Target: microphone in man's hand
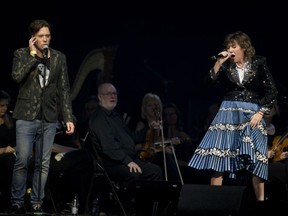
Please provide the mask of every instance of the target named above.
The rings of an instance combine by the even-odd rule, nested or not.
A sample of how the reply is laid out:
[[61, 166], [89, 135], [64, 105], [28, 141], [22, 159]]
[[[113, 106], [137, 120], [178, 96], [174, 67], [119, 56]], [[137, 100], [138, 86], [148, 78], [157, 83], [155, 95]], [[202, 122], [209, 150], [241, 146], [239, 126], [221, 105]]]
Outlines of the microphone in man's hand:
[[48, 49], [49, 49], [48, 45], [44, 45], [43, 48], [43, 54], [44, 58], [47, 58], [48, 54]]
[[[223, 55], [224, 54], [217, 54], [219, 55], [215, 55], [210, 58], [213, 60], [217, 60], [219, 58], [223, 58], [228, 57]], [[235, 54], [232, 53], [230, 57], [235, 57]]]

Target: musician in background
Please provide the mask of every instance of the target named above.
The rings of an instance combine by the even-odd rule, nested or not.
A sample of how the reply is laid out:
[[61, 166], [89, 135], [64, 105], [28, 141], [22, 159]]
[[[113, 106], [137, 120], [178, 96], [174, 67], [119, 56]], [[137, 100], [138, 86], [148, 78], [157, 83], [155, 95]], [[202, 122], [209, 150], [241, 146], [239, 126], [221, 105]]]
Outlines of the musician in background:
[[[50, 162], [49, 173], [49, 181], [48, 183], [58, 212], [66, 211], [67, 207], [69, 207], [69, 212], [71, 208], [66, 204], [72, 201], [71, 200], [74, 195], [77, 195], [79, 201], [78, 212], [79, 214], [83, 213], [85, 209], [86, 195], [91, 177], [93, 174], [93, 168], [92, 161], [89, 154], [86, 149], [83, 149], [81, 144], [79, 140], [79, 135], [77, 130], [74, 131], [73, 135], [68, 135], [65, 133], [66, 129], [66, 126], [63, 120], [62, 114], [60, 111], [57, 125], [57, 129], [54, 140]], [[77, 119], [73, 114], [73, 121], [77, 129]]]
[[184, 131], [181, 114], [180, 111], [176, 105], [177, 104], [171, 103], [166, 103], [163, 107], [163, 128], [165, 136], [168, 139], [172, 139], [176, 137], [180, 138], [180, 144], [174, 146], [179, 166], [187, 167], [190, 159], [196, 148], [193, 144], [191, 137]]
[[[158, 165], [162, 168], [163, 179], [169, 180], [180, 181], [181, 177], [177, 167], [178, 165], [173, 154], [172, 144], [180, 144], [179, 138], [175, 137], [168, 140], [164, 137], [162, 125], [162, 112], [163, 108], [161, 99], [158, 95], [151, 93], [146, 93], [142, 99], [141, 112], [141, 119], [136, 125], [135, 131], [143, 131], [146, 135], [146, 141], [136, 146], [140, 153], [140, 158], [145, 161], [150, 161]], [[162, 142], [165, 146], [165, 153], [163, 153], [163, 147]], [[165, 174], [165, 170], [167, 171]]]
[[180, 143], [174, 146], [176, 156], [183, 180], [187, 185], [187, 183], [194, 184], [204, 184], [209, 182], [207, 177], [203, 175], [197, 170], [189, 166], [188, 167], [188, 163], [195, 150], [197, 146], [195, 142], [193, 142], [190, 136], [186, 132], [183, 125], [182, 120], [182, 116], [180, 111], [175, 103], [170, 102], [163, 105], [163, 129], [165, 137], [167, 140], [177, 137], [179, 138]]
[[3, 213], [7, 211], [10, 205], [10, 201], [11, 185], [13, 169], [15, 161], [16, 156], [15, 155], [16, 135], [15, 122], [12, 118], [11, 114], [8, 111], [10, 103], [10, 96], [5, 90], [0, 90], [0, 212]]
[[[269, 200], [274, 210], [282, 211], [282, 207], [284, 208], [285, 203], [287, 204], [288, 200], [287, 193], [288, 193], [287, 189], [288, 183], [288, 130], [284, 128], [283, 129], [276, 126], [274, 122], [275, 118], [280, 117], [280, 111], [279, 107], [276, 102], [268, 115], [264, 115], [264, 119], [266, 124], [269, 143], [268, 154], [269, 161], [268, 170], [268, 180], [266, 190], [268, 202]], [[284, 119], [281, 120], [284, 121]]]
[[89, 95], [84, 101], [79, 120], [77, 123], [76, 128], [77, 131], [79, 136], [79, 140], [82, 144], [84, 141], [88, 131], [89, 121], [93, 113], [96, 109], [98, 105], [98, 101], [97, 96], [93, 95]]
[[269, 162], [285, 162], [288, 157], [288, 139], [286, 139], [288, 135], [287, 127], [286, 129], [276, 128], [274, 123], [272, 123], [272, 122], [276, 116], [280, 117], [280, 113], [279, 108], [276, 102], [275, 103], [271, 109], [270, 113], [268, 115], [264, 115], [264, 118], [266, 125], [268, 140], [268, 154]]

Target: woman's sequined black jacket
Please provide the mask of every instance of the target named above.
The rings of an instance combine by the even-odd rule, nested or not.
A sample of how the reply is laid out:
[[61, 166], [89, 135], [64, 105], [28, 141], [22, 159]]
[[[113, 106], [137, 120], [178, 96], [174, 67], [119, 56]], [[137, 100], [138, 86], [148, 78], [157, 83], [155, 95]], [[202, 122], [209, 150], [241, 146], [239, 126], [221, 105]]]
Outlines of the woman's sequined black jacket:
[[227, 61], [223, 63], [216, 76], [212, 67], [209, 74], [206, 79], [206, 84], [210, 85], [219, 84], [225, 86], [225, 91], [224, 100], [232, 100], [248, 102], [256, 103], [260, 105], [260, 111], [264, 113], [268, 114], [273, 105], [276, 100], [278, 92], [276, 88], [275, 83], [269, 69], [267, 65], [266, 58], [262, 56], [254, 56], [251, 62], [246, 62], [244, 68], [244, 77], [242, 83], [240, 81], [236, 67], [235, 63]]

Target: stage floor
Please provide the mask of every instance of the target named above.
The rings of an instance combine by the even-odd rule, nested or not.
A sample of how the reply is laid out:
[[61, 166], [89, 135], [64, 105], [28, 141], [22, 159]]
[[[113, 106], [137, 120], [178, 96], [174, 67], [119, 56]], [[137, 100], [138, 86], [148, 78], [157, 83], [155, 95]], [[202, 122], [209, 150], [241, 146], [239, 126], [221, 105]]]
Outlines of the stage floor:
[[[187, 184], [183, 186], [173, 182], [158, 182], [154, 183], [140, 182], [136, 187], [136, 195], [134, 199], [129, 201], [123, 201], [123, 196], [120, 203], [114, 196], [101, 197], [99, 204], [99, 208], [101, 213], [97, 216], [192, 216], [229, 216], [246, 216], [265, 215], [270, 213], [274, 215], [287, 211], [288, 201], [288, 195], [279, 200], [279, 196], [274, 197], [272, 196], [268, 197], [266, 201], [258, 205], [257, 209], [250, 206], [255, 205], [255, 201], [251, 201], [250, 195], [254, 193], [251, 189], [240, 186], [222, 186], [217, 188], [207, 185]], [[49, 200], [43, 207], [44, 213], [28, 213], [22, 215], [46, 216], [71, 215], [71, 205], [61, 200], [53, 201]], [[88, 214], [78, 214], [78, 216], [92, 216], [96, 215], [91, 213], [92, 207], [90, 202]], [[63, 207], [59, 208], [60, 201], [66, 205]], [[8, 213], [0, 213], [0, 216], [10, 215]], [[236, 199], [239, 202], [235, 203]]]

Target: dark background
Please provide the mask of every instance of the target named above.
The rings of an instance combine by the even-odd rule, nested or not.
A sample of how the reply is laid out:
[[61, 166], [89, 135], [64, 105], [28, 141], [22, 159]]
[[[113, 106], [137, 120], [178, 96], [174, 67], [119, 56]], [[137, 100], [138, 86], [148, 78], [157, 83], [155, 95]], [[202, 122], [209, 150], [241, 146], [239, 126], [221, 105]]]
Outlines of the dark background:
[[[15, 101], [18, 89], [18, 85], [11, 80], [11, 72], [13, 51], [18, 48], [28, 46], [29, 35], [28, 28], [31, 21], [35, 19], [45, 19], [53, 24], [54, 30], [50, 46], [65, 53], [67, 57], [70, 80], [72, 86], [81, 63], [87, 54], [95, 49], [110, 45], [118, 45], [114, 68], [114, 83], [120, 93], [119, 98], [119, 109], [135, 117], [139, 116], [140, 112], [141, 99], [145, 93], [152, 92], [161, 96], [163, 102], [173, 101], [178, 105], [184, 117], [184, 123], [189, 132], [201, 124], [202, 119], [207, 114], [209, 105], [220, 100], [222, 95], [218, 90], [205, 89], [202, 85], [203, 79], [213, 63], [210, 57], [218, 53], [223, 49], [222, 45], [225, 35], [238, 30], [242, 30], [250, 36], [256, 49], [256, 54], [266, 56], [268, 61], [268, 65], [278, 87], [280, 100], [286, 101], [287, 89], [287, 29], [287, 12], [284, 6], [274, 1], [267, 2], [259, 1], [178, 1], [162, 2], [136, 1], [132, 2], [116, 1], [80, 1], [36, 1], [22, 2], [10, 1], [1, 6], [1, 62], [0, 66], [1, 72], [0, 88], [8, 90]], [[91, 86], [91, 92], [95, 92], [96, 86]], [[75, 107], [80, 106], [74, 103]]]

